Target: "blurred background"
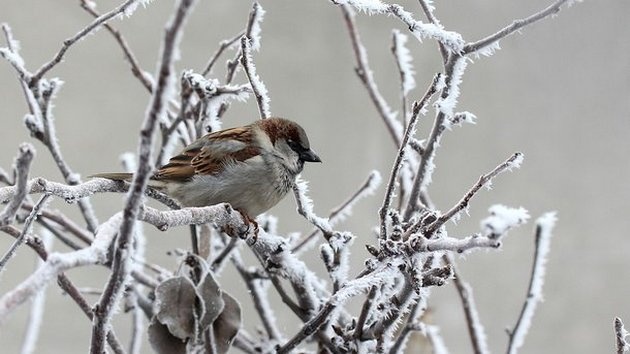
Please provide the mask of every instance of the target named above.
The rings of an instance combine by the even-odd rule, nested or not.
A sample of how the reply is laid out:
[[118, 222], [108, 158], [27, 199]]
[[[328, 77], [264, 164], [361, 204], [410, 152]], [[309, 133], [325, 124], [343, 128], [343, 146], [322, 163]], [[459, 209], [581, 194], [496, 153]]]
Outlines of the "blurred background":
[[[499, 203], [528, 209], [533, 219], [548, 211], [557, 209], [559, 220], [555, 229], [542, 302], [521, 353], [601, 353], [614, 351], [613, 318], [619, 316], [630, 324], [630, 217], [630, 165], [627, 157], [630, 147], [630, 1], [602, 0], [579, 3], [500, 42], [502, 49], [489, 58], [474, 59], [466, 71], [457, 110], [477, 114], [477, 123], [446, 132], [436, 158], [437, 169], [429, 192], [441, 210], [449, 209], [477, 179], [517, 150], [525, 153], [523, 168], [496, 178], [491, 191], [482, 190], [458, 224], [449, 224], [449, 235], [462, 237], [477, 231], [490, 205]], [[308, 166], [302, 176], [309, 181], [316, 212], [323, 216], [355, 191], [373, 169], [387, 177], [396, 150], [354, 69], [354, 58], [339, 8], [327, 1], [261, 0], [265, 14], [261, 51], [253, 55], [259, 73], [270, 93], [272, 114], [294, 119], [304, 126], [324, 164]], [[66, 82], [54, 102], [57, 134], [65, 160], [80, 175], [121, 170], [119, 154], [137, 151], [138, 132], [150, 97], [130, 72], [119, 47], [104, 29], [71, 47], [64, 61], [48, 74]], [[534, 243], [532, 222], [510, 233], [500, 251], [477, 251], [458, 259], [463, 278], [471, 284], [492, 352], [504, 352], [508, 338], [504, 330], [514, 325], [526, 293]], [[92, 20], [74, 1], [0, 0], [0, 21], [10, 24], [28, 69], [33, 71], [56, 54], [62, 42]], [[252, 2], [223, 0], [199, 2], [186, 28], [177, 70], [201, 70], [221, 40], [235, 36], [245, 25]], [[552, 3], [548, 0], [511, 1], [507, 0], [437, 1], [435, 14], [447, 29], [460, 32], [467, 41], [477, 40]], [[22, 123], [27, 107], [13, 70], [5, 61], [0, 63], [0, 167], [9, 171], [20, 142], [31, 141], [38, 150], [30, 173], [60, 182], [61, 176], [45, 148], [30, 138]], [[53, 283], [49, 288], [38, 353], [87, 353], [91, 326], [78, 308]], [[357, 21], [378, 86], [393, 110], [400, 110], [399, 76], [390, 50], [392, 29], [407, 30], [396, 18], [358, 14]], [[173, 7], [173, 1], [155, 1], [129, 18], [110, 22], [122, 31], [144, 69], [154, 73], [163, 27]], [[432, 315], [452, 353], [472, 353], [459, 299], [453, 285], [433, 289], [431, 300]], [[356, 234], [352, 274], [358, 273], [366, 256], [363, 245], [371, 242], [384, 187], [377, 194], [359, 203], [352, 217], [338, 227]], [[171, 269], [178, 263], [166, 251], [189, 246], [188, 228], [180, 228], [161, 233], [147, 227], [149, 260]], [[410, 39], [408, 46], [413, 55], [418, 87], [410, 96], [417, 100], [441, 65], [435, 41]], [[23, 246], [0, 277], [0, 294], [12, 289], [35, 268], [35, 256]], [[0, 330], [2, 353], [18, 353], [30, 306], [23, 305]], [[280, 232], [308, 232], [312, 227], [295, 212], [295, 202], [290, 196], [271, 212], [279, 217]], [[254, 99], [233, 105], [224, 118], [224, 127], [245, 124], [259, 117]], [[81, 287], [101, 287], [108, 273], [102, 266], [69, 271], [68, 276]], [[101, 223], [121, 208], [122, 194], [91, 197]], [[245, 289], [227, 270], [220, 282], [249, 307]], [[280, 305], [277, 312], [287, 336], [293, 336], [298, 321]], [[127, 341], [129, 314], [116, 316], [117, 335]], [[55, 199], [52, 205], [79, 220], [76, 207]], [[432, 125], [433, 111], [421, 121], [418, 138], [423, 139]], [[400, 4], [424, 21], [417, 1], [401, 0]], [[316, 250], [303, 255], [308, 264], [323, 271]], [[224, 62], [234, 56], [232, 51], [216, 67], [211, 76], [224, 79]], [[119, 4], [114, 1], [97, 1], [101, 13]], [[258, 316], [245, 306], [245, 323], [256, 323]], [[6, 250], [13, 239], [0, 234], [0, 250]], [[68, 251], [56, 243], [55, 250]], [[246, 82], [241, 73], [236, 82]]]

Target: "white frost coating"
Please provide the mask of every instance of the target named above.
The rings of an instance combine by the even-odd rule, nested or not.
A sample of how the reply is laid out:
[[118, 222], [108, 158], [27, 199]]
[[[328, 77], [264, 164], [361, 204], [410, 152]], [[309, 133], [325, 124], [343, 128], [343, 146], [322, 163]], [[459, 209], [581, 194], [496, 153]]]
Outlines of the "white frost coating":
[[518, 169], [519, 168], [520, 168], [524, 160], [524, 154], [520, 152], [518, 152], [517, 154], [516, 152], [514, 159], [511, 159], [508, 163], [508, 171], [510, 171], [514, 168]]
[[244, 46], [243, 55], [247, 58], [244, 62], [248, 76], [252, 89], [257, 95], [260, 102], [260, 107], [262, 116], [267, 117], [271, 115], [269, 106], [270, 100], [266, 86], [264, 84], [256, 72], [256, 68], [253, 62], [251, 51], [251, 44], [246, 40], [243, 42]]
[[333, 226], [340, 222], [344, 221], [347, 217], [351, 215], [354, 207], [359, 201], [368, 196], [375, 194], [382, 181], [382, 178], [379, 172], [375, 170], [373, 170], [368, 177], [368, 183], [366, 187], [358, 194], [338, 213], [333, 218], [328, 221]]
[[550, 242], [553, 228], [557, 219], [555, 212], [547, 212], [536, 220], [537, 228], [537, 246], [535, 262], [533, 267], [530, 287], [526, 302], [519, 322], [512, 335], [512, 342], [508, 354], [515, 354], [523, 344], [531, 324], [537, 305], [542, 299], [542, 288], [546, 271], [545, 268], [550, 247]]
[[261, 37], [260, 35], [261, 31], [261, 25], [265, 12], [266, 12], [258, 2], [255, 2], [254, 5], [253, 16], [250, 33], [250, 42], [252, 50], [259, 51], [260, 47]]
[[405, 45], [409, 38], [396, 29], [393, 32], [395, 58], [402, 73], [402, 81], [403, 93], [405, 96], [416, 87], [416, 83], [414, 77], [415, 72], [413, 68], [411, 53]]
[[440, 112], [444, 113], [448, 118], [453, 116], [455, 107], [456, 107], [458, 98], [460, 94], [460, 85], [462, 81], [462, 78], [468, 63], [467, 59], [464, 57], [460, 57], [454, 64], [452, 74], [448, 86], [448, 93], [447, 97], [439, 99], [435, 104]]
[[444, 341], [439, 332], [439, 327], [434, 325], [423, 325], [424, 329], [424, 333], [431, 343], [433, 348], [433, 354], [448, 354], [449, 352], [444, 342]]
[[[478, 340], [479, 348], [479, 352], [482, 354], [490, 354], [490, 351], [488, 347], [487, 334], [486, 336], [485, 329], [480, 320], [475, 301], [468, 301], [469, 313], [471, 317], [470, 325], [476, 336]], [[473, 295], [473, 291], [469, 284], [464, 282], [462, 285], [467, 293], [469, 298], [472, 299]]]
[[474, 54], [476, 58], [481, 58], [479, 57], [484, 56], [488, 57], [492, 55], [497, 51], [501, 49], [500, 45], [499, 40], [498, 40], [480, 48], [474, 52]]
[[135, 153], [129, 152], [123, 152], [119, 157], [119, 159], [122, 165], [125, 172], [133, 172], [137, 170], [136, 157]]
[[388, 6], [388, 10], [400, 19], [407, 25], [414, 36], [421, 42], [424, 38], [432, 38], [437, 40], [452, 52], [457, 53], [461, 53], [463, 49], [465, 42], [460, 33], [445, 30], [440, 24], [424, 23], [414, 19], [412, 14], [399, 5], [393, 4]]
[[71, 268], [82, 266], [102, 263], [106, 261], [108, 251], [114, 237], [117, 233], [122, 220], [122, 211], [113, 216], [106, 222], [99, 226], [94, 241], [89, 247], [76, 251], [65, 253], [51, 253], [46, 262], [20, 284], [12, 290], [4, 294], [0, 300], [0, 326], [9, 317], [16, 308], [31, 298], [44, 289], [46, 285], [60, 273]]
[[484, 235], [491, 238], [497, 238], [502, 236], [512, 228], [527, 222], [530, 217], [526, 209], [521, 207], [517, 209], [504, 206], [504, 205], [497, 204], [489, 207], [490, 216], [481, 221], [481, 228]]
[[377, 13], [383, 13], [388, 11], [388, 6], [380, 0], [344, 0], [340, 1], [337, 1], [337, 3], [352, 6], [358, 10], [366, 13], [371, 15]]
[[333, 305], [340, 306], [344, 304], [349, 299], [355, 296], [366, 292], [373, 286], [379, 286], [385, 282], [398, 278], [400, 274], [397, 267], [400, 263], [400, 259], [395, 259], [390, 262], [390, 265], [382, 266], [381, 268], [374, 271], [369, 275], [360, 278], [356, 278], [350, 281], [345, 283], [341, 289], [331, 297], [330, 301]]
[[[39, 335], [44, 312], [46, 295], [46, 286], [33, 297], [28, 320], [28, 325], [25, 332], [23, 343], [21, 350], [21, 354], [27, 354], [34, 353]], [[42, 228], [41, 231], [41, 239], [45, 250], [50, 250], [53, 238], [52, 234], [48, 229]], [[37, 267], [41, 267], [45, 262], [39, 257], [37, 263]]]
[[313, 203], [311, 199], [307, 194], [308, 190], [308, 185], [306, 181], [301, 178], [301, 176], [297, 176], [295, 183], [295, 188], [298, 194], [296, 197], [298, 198], [298, 207], [307, 219], [312, 223], [318, 226], [327, 230], [328, 232], [332, 232], [332, 227], [329, 222], [329, 218], [323, 218], [316, 215], [313, 210]]
[[557, 220], [556, 212], [547, 212], [536, 220], [536, 224], [539, 229], [538, 250], [538, 256], [535, 263], [534, 272], [536, 276], [532, 280], [532, 286], [531, 293], [537, 298], [542, 298], [542, 288], [544, 281], [544, 276], [546, 269], [547, 256], [550, 249], [550, 242], [553, 229]]

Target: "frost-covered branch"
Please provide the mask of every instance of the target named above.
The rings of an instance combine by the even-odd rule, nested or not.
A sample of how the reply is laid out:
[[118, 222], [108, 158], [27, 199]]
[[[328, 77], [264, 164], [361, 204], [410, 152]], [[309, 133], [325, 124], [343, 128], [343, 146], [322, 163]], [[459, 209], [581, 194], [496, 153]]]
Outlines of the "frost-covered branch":
[[43, 195], [35, 205], [32, 209], [25, 221], [21, 235], [17, 238], [4, 255], [0, 260], [0, 275], [2, 272], [4, 267], [7, 263], [14, 255], [18, 247], [22, 245], [27, 235], [30, 231], [31, 226], [33, 222], [38, 216], [38, 214], [42, 208], [44, 208], [46, 202], [51, 195]]
[[406, 129], [391, 171], [385, 194], [383, 203], [379, 211], [380, 221], [380, 238], [384, 239], [386, 237], [387, 225], [387, 214], [389, 211], [399, 173], [407, 151], [409, 142], [415, 133], [416, 124], [421, 113], [427, 105], [430, 98], [437, 91], [437, 85], [440, 80], [441, 75], [437, 74], [420, 101], [414, 104], [413, 112]]
[[490, 353], [484, 328], [480, 320], [479, 316], [473, 296], [473, 292], [471, 286], [463, 280], [460, 273], [455, 265], [455, 261], [451, 255], [447, 255], [443, 256], [444, 262], [451, 265], [454, 275], [453, 280], [461, 301], [464, 312], [466, 318], [466, 322], [474, 353], [477, 354], [488, 354]]
[[26, 197], [28, 192], [28, 174], [30, 169], [30, 165], [34, 156], [35, 151], [31, 144], [22, 144], [19, 149], [18, 154], [15, 160], [14, 165], [16, 178], [14, 192], [10, 200], [8, 197], [0, 202], [9, 201], [8, 205], [4, 209], [0, 214], [0, 226], [4, 226], [13, 223], [16, 214]]
[[362, 43], [354, 20], [355, 16], [354, 11], [346, 5], [341, 5], [340, 7], [349, 33], [356, 62], [355, 71], [366, 88], [371, 99], [375, 105], [390, 134], [397, 146], [400, 146], [403, 132], [403, 126], [396, 118], [396, 113], [392, 111], [380, 92], [374, 79], [372, 71], [369, 67], [367, 53], [365, 48]]
[[307, 182], [298, 177], [294, 185], [293, 190], [297, 205], [297, 212], [304, 217], [315, 226], [322, 231], [326, 239], [331, 237], [333, 230], [328, 219], [317, 216], [313, 210], [313, 203], [311, 199], [307, 194], [308, 188]]
[[[141, 68], [139, 62], [122, 33], [110, 24], [108, 23], [103, 23], [103, 25], [114, 38], [119, 45], [125, 57], [129, 63], [131, 70], [133, 74], [149, 92], [152, 92], [154, 80], [151, 74]], [[82, 0], [80, 5], [84, 10], [97, 19], [102, 16], [96, 10], [96, 4], [90, 0]]]
[[135, 9], [141, 0], [128, 0], [117, 7], [93, 20], [90, 24], [83, 28], [77, 33], [75, 35], [64, 40], [62, 46], [52, 59], [43, 65], [38, 71], [34, 73], [30, 80], [29, 86], [36, 86], [38, 82], [42, 79], [45, 74], [55, 66], [61, 62], [68, 49], [77, 42], [100, 27], [108, 21], [123, 14], [130, 15]]
[[462, 198], [459, 202], [448, 211], [439, 217], [427, 227], [426, 235], [430, 236], [449, 220], [456, 218], [459, 213], [467, 208], [471, 200], [478, 191], [485, 186], [489, 186], [492, 182], [493, 178], [499, 174], [506, 171], [510, 171], [514, 168], [519, 168], [523, 160], [523, 154], [519, 152], [516, 152], [505, 161], [486, 174], [482, 175], [476, 183], [472, 187]]
[[[329, 224], [333, 227], [339, 222], [343, 221], [350, 215], [355, 204], [362, 199], [375, 193], [381, 182], [381, 175], [376, 171], [372, 171], [364, 183], [345, 201], [331, 211], [328, 217]], [[299, 253], [316, 238], [321, 231], [319, 228], [315, 228], [309, 235], [303, 238], [292, 248], [292, 252]]]
[[[463, 55], [473, 54], [479, 52], [485, 55], [493, 54], [494, 49], [494, 45], [498, 43], [499, 40], [511, 34], [528, 25], [543, 19], [559, 12], [562, 6], [570, 0], [557, 0], [557, 1], [540, 11], [524, 19], [515, 20], [509, 25], [499, 31], [480, 40], [466, 44], [463, 48]], [[482, 53], [489, 48], [490, 52]]]
[[259, 113], [262, 120], [271, 116], [269, 104], [270, 101], [266, 87], [256, 72], [256, 68], [253, 62], [251, 43], [250, 45], [251, 40], [247, 37], [242, 37], [241, 40], [242, 50], [243, 54], [241, 58], [241, 63], [247, 76], [257, 101]]
[[126, 200], [119, 232], [116, 242], [112, 266], [112, 272], [94, 312], [95, 319], [92, 331], [91, 354], [99, 354], [103, 352], [105, 339], [112, 313], [123, 292], [126, 280], [131, 270], [131, 255], [130, 248], [137, 217], [140, 211], [141, 203], [152, 169], [151, 156], [153, 152], [153, 142], [158, 122], [166, 112], [168, 103], [174, 90], [174, 65], [179, 49], [179, 43], [183, 35], [183, 27], [194, 3], [194, 0], [179, 0], [173, 14], [166, 27], [156, 75], [157, 80], [140, 133], [140, 139], [138, 151], [138, 167], [133, 176], [129, 193]]
[[534, 313], [537, 305], [542, 299], [542, 288], [546, 271], [547, 256], [549, 252], [552, 233], [556, 220], [555, 212], [549, 212], [538, 218], [536, 222], [534, 259], [526, 300], [513, 330], [509, 332], [508, 354], [515, 354], [522, 345], [529, 330]]
[[217, 61], [224, 52], [226, 50], [232, 47], [245, 35], [245, 31], [242, 31], [230, 39], [224, 40], [219, 43], [219, 47], [209, 60], [205, 67], [201, 72], [203, 76], [207, 76], [212, 70]]
[[630, 351], [630, 343], [627, 342], [626, 338], [629, 334], [627, 330], [626, 330], [622, 321], [618, 316], [614, 320], [614, 330], [615, 334], [616, 350], [617, 354], [622, 354], [626, 352]]

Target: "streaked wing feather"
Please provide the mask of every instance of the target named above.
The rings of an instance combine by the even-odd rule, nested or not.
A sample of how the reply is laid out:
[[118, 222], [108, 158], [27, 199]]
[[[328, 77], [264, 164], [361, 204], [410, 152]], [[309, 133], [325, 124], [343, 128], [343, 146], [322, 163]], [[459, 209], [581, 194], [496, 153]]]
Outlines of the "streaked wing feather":
[[251, 146], [252, 134], [250, 130], [243, 127], [238, 127], [212, 133], [205, 136], [192, 143], [179, 154], [171, 158], [168, 163], [159, 169], [156, 173], [153, 178], [161, 180], [184, 180], [192, 178], [195, 174], [214, 174], [221, 170], [226, 163], [231, 163], [240, 161], [244, 161], [260, 154], [259, 149]]

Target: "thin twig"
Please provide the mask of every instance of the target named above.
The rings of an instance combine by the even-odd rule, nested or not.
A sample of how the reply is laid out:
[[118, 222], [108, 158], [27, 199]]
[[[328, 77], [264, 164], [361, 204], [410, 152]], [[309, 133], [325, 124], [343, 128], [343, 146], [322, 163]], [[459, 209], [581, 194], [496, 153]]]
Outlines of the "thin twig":
[[271, 116], [269, 105], [270, 100], [265, 86], [256, 73], [256, 68], [253, 63], [250, 40], [248, 37], [241, 37], [241, 43], [243, 55], [241, 57], [241, 63], [252, 88], [252, 90], [255, 96], [259, 111], [260, 117], [262, 120]]
[[505, 171], [509, 171], [513, 168], [518, 168], [523, 160], [523, 154], [517, 151], [506, 160], [500, 164], [487, 174], [482, 175], [479, 179], [462, 198], [458, 203], [445, 213], [441, 215], [427, 227], [425, 235], [429, 237], [445, 223], [450, 220], [462, 211], [467, 208], [471, 200], [479, 190], [490, 183], [496, 176]]
[[[425, 15], [430, 23], [437, 26], [441, 25], [439, 21], [433, 13], [432, 5], [429, 5], [426, 0], [419, 0], [419, 3]], [[448, 56], [448, 51], [444, 45], [441, 41], [437, 41], [439, 47], [440, 53], [442, 57], [443, 63], [446, 63]]]
[[508, 332], [509, 340], [507, 351], [508, 354], [516, 354], [518, 350], [522, 345], [529, 329], [537, 304], [542, 298], [542, 287], [546, 270], [545, 265], [550, 245], [551, 233], [556, 220], [555, 213], [551, 212], [545, 214], [537, 219], [535, 235], [535, 244], [534, 259], [526, 298], [519, 316], [513, 330]]
[[[121, 32], [108, 23], [104, 23], [104, 27], [110, 32], [121, 48], [130, 65], [131, 70], [133, 74], [149, 92], [152, 92], [153, 86], [153, 79], [150, 74], [142, 69], [138, 61]], [[87, 2], [90, 0], [81, 0], [81, 7], [95, 18], [99, 18], [101, 15], [95, 10], [96, 9]]]
[[159, 119], [166, 112], [170, 94], [174, 69], [174, 62], [179, 43], [181, 39], [183, 26], [195, 1], [193, 0], [181, 0], [176, 7], [175, 12], [166, 27], [157, 77], [157, 82], [140, 135], [138, 158], [138, 169], [134, 175], [130, 190], [123, 213], [123, 218], [116, 244], [111, 275], [95, 310], [95, 319], [92, 333], [91, 354], [101, 354], [104, 349], [104, 336], [109, 325], [114, 305], [124, 289], [124, 281], [130, 269], [129, 259], [132, 254], [129, 250], [137, 217], [140, 212], [140, 206], [152, 168], [151, 156], [153, 148], [152, 144]]
[[50, 195], [43, 195], [35, 205], [29, 215], [26, 219], [21, 235], [17, 238], [4, 255], [0, 260], [0, 274], [4, 268], [7, 263], [14, 255], [18, 247], [23, 244], [27, 235], [30, 231], [31, 226], [33, 222], [38, 216], [39, 211], [44, 207], [46, 202]]
[[379, 211], [380, 223], [380, 238], [385, 240], [387, 227], [387, 214], [390, 208], [392, 198], [394, 193], [396, 181], [407, 150], [408, 143], [415, 133], [415, 128], [420, 114], [427, 105], [430, 98], [436, 91], [437, 84], [440, 80], [441, 74], [436, 74], [424, 95], [420, 101], [415, 103], [413, 108], [413, 112], [406, 129], [399, 147], [399, 150], [394, 162], [390, 175], [387, 186], [383, 203]]
[[328, 302], [318, 313], [307, 322], [305, 323], [300, 331], [284, 345], [276, 348], [276, 353], [279, 354], [289, 353], [299, 345], [303, 341], [320, 328], [321, 325], [323, 325], [327, 318], [332, 312], [336, 307], [335, 305], [330, 302]]
[[473, 296], [472, 290], [469, 284], [463, 280], [455, 264], [455, 262], [452, 256], [447, 254], [442, 257], [445, 263], [451, 266], [454, 275], [453, 279], [455, 286], [460, 298], [466, 319], [466, 323], [473, 348], [474, 354], [489, 354], [486, 336], [478, 314]]
[[122, 4], [110, 11], [100, 16], [87, 26], [83, 28], [75, 35], [63, 41], [62, 47], [50, 61], [46, 63], [35, 73], [33, 75], [29, 83], [29, 87], [35, 87], [44, 75], [55, 66], [61, 62], [66, 52], [71, 46], [90, 33], [97, 29], [111, 19], [120, 15], [136, 4], [135, 3], [140, 0], [127, 0]]
[[[329, 224], [334, 227], [339, 222], [343, 220], [352, 211], [352, 207], [361, 199], [368, 195], [373, 194], [374, 190], [379, 186], [381, 179], [380, 174], [376, 171], [372, 171], [364, 183], [359, 187], [355, 193], [342, 203], [331, 211], [328, 217]], [[292, 252], [296, 253], [303, 249], [307, 245], [316, 237], [320, 234], [321, 229], [315, 228], [309, 235], [303, 238], [292, 248]]]
[[395, 118], [395, 114], [391, 109], [381, 94], [373, 77], [372, 72], [369, 66], [366, 50], [361, 41], [354, 19], [354, 11], [345, 4], [340, 6], [349, 34], [356, 61], [355, 71], [365, 86], [371, 99], [384, 122], [396, 146], [400, 146], [403, 132], [403, 128], [400, 122]]
[[28, 192], [27, 184], [29, 171], [31, 162], [34, 156], [35, 151], [31, 144], [21, 144], [15, 163], [16, 178], [15, 185], [15, 192], [8, 204], [0, 214], [0, 226], [11, 224], [13, 221], [17, 212], [24, 201]]
[[614, 322], [614, 327], [616, 343], [616, 348], [617, 354], [622, 354], [630, 350], [630, 345], [625, 338], [628, 336], [628, 331], [626, 330], [622, 321], [619, 317], [615, 317]]
[[480, 40], [465, 45], [463, 49], [463, 54], [466, 55], [473, 53], [491, 45], [503, 38], [517, 31], [523, 27], [538, 21], [559, 12], [563, 4], [564, 4], [569, 0], [559, 0], [542, 10], [526, 18], [518, 20], [514, 20], [511, 24], [505, 27], [499, 31]]
[[231, 47], [245, 35], [245, 31], [241, 31], [239, 34], [228, 40], [224, 40], [219, 43], [219, 47], [217, 50], [209, 60], [202, 72], [202, 76], [207, 76], [211, 71], [216, 62], [226, 49]]

